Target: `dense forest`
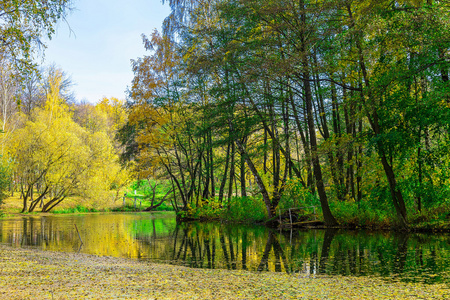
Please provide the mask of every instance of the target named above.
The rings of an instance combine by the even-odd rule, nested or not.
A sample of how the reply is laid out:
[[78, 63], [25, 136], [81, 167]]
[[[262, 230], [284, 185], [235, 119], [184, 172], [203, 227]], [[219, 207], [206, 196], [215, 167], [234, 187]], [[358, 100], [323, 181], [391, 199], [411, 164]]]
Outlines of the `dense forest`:
[[144, 39], [146, 48], [153, 54], [134, 61], [135, 76], [131, 90], [129, 127], [121, 132], [133, 136], [125, 154], [134, 159], [143, 176], [154, 176], [171, 181], [174, 195], [188, 212], [200, 207], [211, 210], [240, 205], [254, 215], [262, 203], [267, 218], [273, 218], [282, 208], [319, 206], [326, 225], [337, 225], [336, 213], [343, 219], [364, 218], [368, 222], [385, 217], [406, 228], [410, 217], [434, 209], [434, 213], [448, 209], [449, 155], [449, 2], [439, 1], [170, 1], [173, 13], [165, 20], [163, 33], [156, 32]]
[[[239, 220], [272, 220], [290, 208], [301, 208], [304, 214], [318, 212], [326, 225], [395, 225], [406, 229], [412, 222], [448, 219], [450, 189], [450, 85], [449, 81], [450, 45], [450, 3], [446, 1], [369, 1], [170, 0], [171, 14], [165, 19], [162, 32], [155, 31], [142, 39], [149, 55], [133, 60], [134, 77], [126, 103], [116, 99], [104, 99], [96, 105], [78, 103], [70, 97], [70, 81], [61, 70], [51, 68], [38, 72], [37, 67], [23, 65], [31, 45], [20, 45], [21, 52], [8, 51], [19, 38], [2, 39], [1, 89], [2, 143], [0, 184], [4, 192], [20, 191], [24, 211], [33, 211], [39, 204], [46, 212], [72, 194], [99, 203], [128, 184], [131, 177], [139, 181], [145, 179], [165, 187], [164, 194], [182, 218], [225, 218]], [[65, 15], [59, 1], [47, 1], [57, 6], [50, 13], [35, 20], [41, 27], [37, 34], [53, 32], [52, 24]], [[16, 33], [2, 27], [1, 37]], [[25, 24], [11, 20], [11, 26], [17, 28]], [[23, 44], [33, 41], [22, 36]], [[20, 10], [14, 15], [25, 19]]]

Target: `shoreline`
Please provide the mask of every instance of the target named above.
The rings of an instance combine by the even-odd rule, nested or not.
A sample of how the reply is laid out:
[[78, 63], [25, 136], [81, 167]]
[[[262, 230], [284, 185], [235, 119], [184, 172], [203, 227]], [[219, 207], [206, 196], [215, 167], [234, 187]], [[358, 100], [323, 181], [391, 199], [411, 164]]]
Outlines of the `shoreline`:
[[[75, 215], [114, 213], [172, 213], [176, 217], [177, 221], [188, 222], [217, 222], [234, 224], [255, 225], [264, 226], [268, 228], [275, 228], [279, 231], [279, 227], [269, 223], [274, 220], [269, 220], [254, 222], [246, 222], [229, 219], [222, 219], [219, 217], [214, 218], [208, 217], [196, 217], [189, 215], [182, 217], [176, 215], [175, 211], [154, 211], [148, 212], [141, 210], [131, 211], [123, 210], [123, 211], [113, 209], [121, 206], [107, 207], [103, 208], [97, 211], [60, 212], [48, 212], [44, 213], [37, 211], [30, 213], [20, 213], [20, 203], [12, 201], [12, 198], [7, 198], [0, 206], [0, 220], [3, 218], [8, 218], [34, 216], [52, 216]], [[388, 231], [393, 232], [428, 233], [450, 233], [450, 212], [445, 219], [422, 219], [420, 220], [412, 218], [407, 229], [398, 226], [395, 222], [385, 223], [382, 222], [370, 224], [358, 223], [343, 223], [340, 225], [327, 227], [326, 224], [313, 226], [295, 226], [291, 229], [297, 230], [312, 229], [327, 229], [354, 230]], [[75, 207], [75, 202], [69, 201], [60, 206], [62, 210]], [[287, 222], [281, 223], [281, 230], [290, 230], [292, 226]]]
[[429, 223], [420, 223], [408, 224], [410, 225], [407, 229], [393, 225], [388, 226], [384, 225], [375, 226], [377, 225], [349, 225], [327, 226], [322, 222], [323, 224], [316, 225], [294, 226], [291, 227], [289, 223], [282, 223], [281, 226], [273, 226], [267, 223], [269, 221], [259, 222], [249, 222], [251, 223], [232, 221], [224, 219], [202, 218], [185, 218], [181, 219], [177, 218], [177, 222], [218, 222], [232, 224], [253, 225], [264, 226], [270, 229], [274, 229], [283, 231], [311, 229], [330, 230], [336, 229], [337, 230], [345, 230], [356, 231], [360, 230], [381, 231], [385, 231], [407, 233], [450, 233], [450, 221], [443, 223], [436, 222], [433, 226]]
[[0, 287], [0, 299], [77, 299], [81, 298], [100, 299], [120, 298], [125, 299], [415, 299], [419, 298], [442, 299], [450, 297], [449, 287], [444, 284], [429, 285], [420, 283], [410, 283], [391, 281], [375, 277], [360, 277], [326, 276], [305, 277], [294, 274], [264, 272], [236, 271], [213, 269], [194, 269], [180, 266], [160, 264], [129, 259], [98, 256], [80, 253], [51, 252], [36, 249], [14, 248], [0, 243], [0, 279], [3, 284]]
[[[285, 231], [295, 230], [316, 229], [326, 230], [331, 229], [357, 231], [361, 230], [382, 231], [412, 233], [450, 233], [450, 221], [442, 223], [437, 221], [436, 224], [422, 223], [411, 224], [407, 229], [395, 226], [387, 226], [383, 225], [377, 226], [360, 225], [360, 226], [351, 225], [327, 226], [323, 224], [314, 226], [298, 226], [290, 227], [288, 223], [283, 223], [281, 227], [274, 227], [267, 224], [267, 222], [255, 222], [251, 223], [239, 222], [222, 219], [212, 219], [200, 218], [196, 219], [192, 218], [185, 218], [181, 219], [177, 218], [177, 222], [184, 222], [188, 223], [193, 222], [219, 222], [233, 224], [253, 225], [264, 226], [271, 229], [275, 229]], [[116, 214], [129, 213], [158, 213], [156, 214], [173, 213], [175, 216], [175, 212], [171, 211], [149, 211], [151, 212], [143, 211], [98, 211], [96, 212], [82, 212], [68, 213], [38, 212], [30, 213], [4, 212], [4, 215], [0, 215], [0, 220], [9, 218], [30, 217], [34, 216], [38, 217], [49, 216], [62, 216], [96, 214], [110, 214], [118, 213]]]

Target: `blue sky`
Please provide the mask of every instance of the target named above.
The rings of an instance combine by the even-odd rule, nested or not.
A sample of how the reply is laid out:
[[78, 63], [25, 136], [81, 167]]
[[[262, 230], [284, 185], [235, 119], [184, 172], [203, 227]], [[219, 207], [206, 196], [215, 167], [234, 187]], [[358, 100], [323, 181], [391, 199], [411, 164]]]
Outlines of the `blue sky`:
[[170, 11], [168, 4], [162, 5], [161, 0], [73, 0], [75, 9], [67, 18], [68, 25], [62, 21], [58, 26], [57, 31], [52, 40], [47, 42], [48, 47], [45, 51], [45, 59], [44, 64], [48, 65], [53, 63], [67, 73], [75, 84], [73, 88], [77, 99], [95, 103], [104, 96], [124, 99], [127, 86], [130, 86], [133, 75], [131, 68], [130, 60], [150, 54], [145, 51], [142, 41], [141, 34], [149, 35], [155, 28], [160, 30], [163, 21]]

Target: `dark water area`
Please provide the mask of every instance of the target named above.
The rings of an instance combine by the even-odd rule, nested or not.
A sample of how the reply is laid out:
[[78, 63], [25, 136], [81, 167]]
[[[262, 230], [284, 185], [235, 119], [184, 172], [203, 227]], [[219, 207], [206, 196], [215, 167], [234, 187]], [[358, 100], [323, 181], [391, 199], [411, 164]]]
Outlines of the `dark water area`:
[[[300, 276], [311, 277], [321, 274], [335, 275], [372, 276], [395, 280], [430, 283], [444, 282], [450, 284], [450, 234], [413, 234], [390, 232], [349, 231], [341, 230], [312, 230], [279, 232], [260, 226], [250, 226], [215, 223], [187, 223], [177, 224], [173, 214], [161, 213], [111, 213], [105, 214], [38, 216], [29, 216], [0, 219], [0, 243], [16, 247], [31, 247], [52, 251], [79, 252], [105, 256], [122, 257], [199, 268], [241, 269], [254, 271], [285, 272]], [[79, 237], [75, 226], [79, 229]]]

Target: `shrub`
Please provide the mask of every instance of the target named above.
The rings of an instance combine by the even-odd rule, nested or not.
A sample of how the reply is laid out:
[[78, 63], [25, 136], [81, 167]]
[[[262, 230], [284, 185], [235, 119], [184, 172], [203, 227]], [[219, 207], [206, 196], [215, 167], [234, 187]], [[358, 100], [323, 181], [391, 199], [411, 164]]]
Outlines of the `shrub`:
[[225, 217], [230, 220], [240, 222], [255, 222], [262, 221], [267, 219], [267, 211], [264, 203], [261, 198], [251, 197], [232, 197], [230, 205], [230, 209], [226, 212]]
[[371, 208], [366, 207], [370, 203], [364, 202], [361, 203], [359, 209], [357, 203], [352, 201], [346, 201], [342, 202], [334, 201], [330, 203], [330, 207], [336, 219], [340, 225], [352, 227], [385, 227], [389, 226], [393, 224], [392, 216], [389, 211], [382, 210]]
[[267, 218], [266, 208], [262, 200], [255, 197], [232, 197], [229, 207], [227, 202], [221, 203], [215, 198], [210, 199], [200, 202], [198, 206], [193, 203], [187, 206], [187, 210], [178, 212], [178, 216], [182, 219], [218, 220], [217, 219], [227, 220], [235, 222], [241, 222], [248, 223], [262, 221]]
[[317, 206], [321, 206], [317, 196], [311, 193], [309, 189], [304, 187], [303, 186], [298, 178], [294, 178], [287, 181], [285, 190], [279, 204], [279, 208], [282, 210], [286, 210], [290, 208], [304, 207]]
[[210, 220], [217, 219], [221, 219], [223, 216], [226, 208], [215, 198], [211, 198], [213, 199], [209, 199], [199, 202], [198, 206], [193, 203], [189, 204], [186, 211], [179, 212], [182, 218], [201, 219], [206, 219]]
[[11, 163], [8, 161], [3, 158], [5, 157], [0, 156], [0, 206], [3, 200], [4, 199], [8, 197], [7, 192], [10, 184], [11, 176]]

